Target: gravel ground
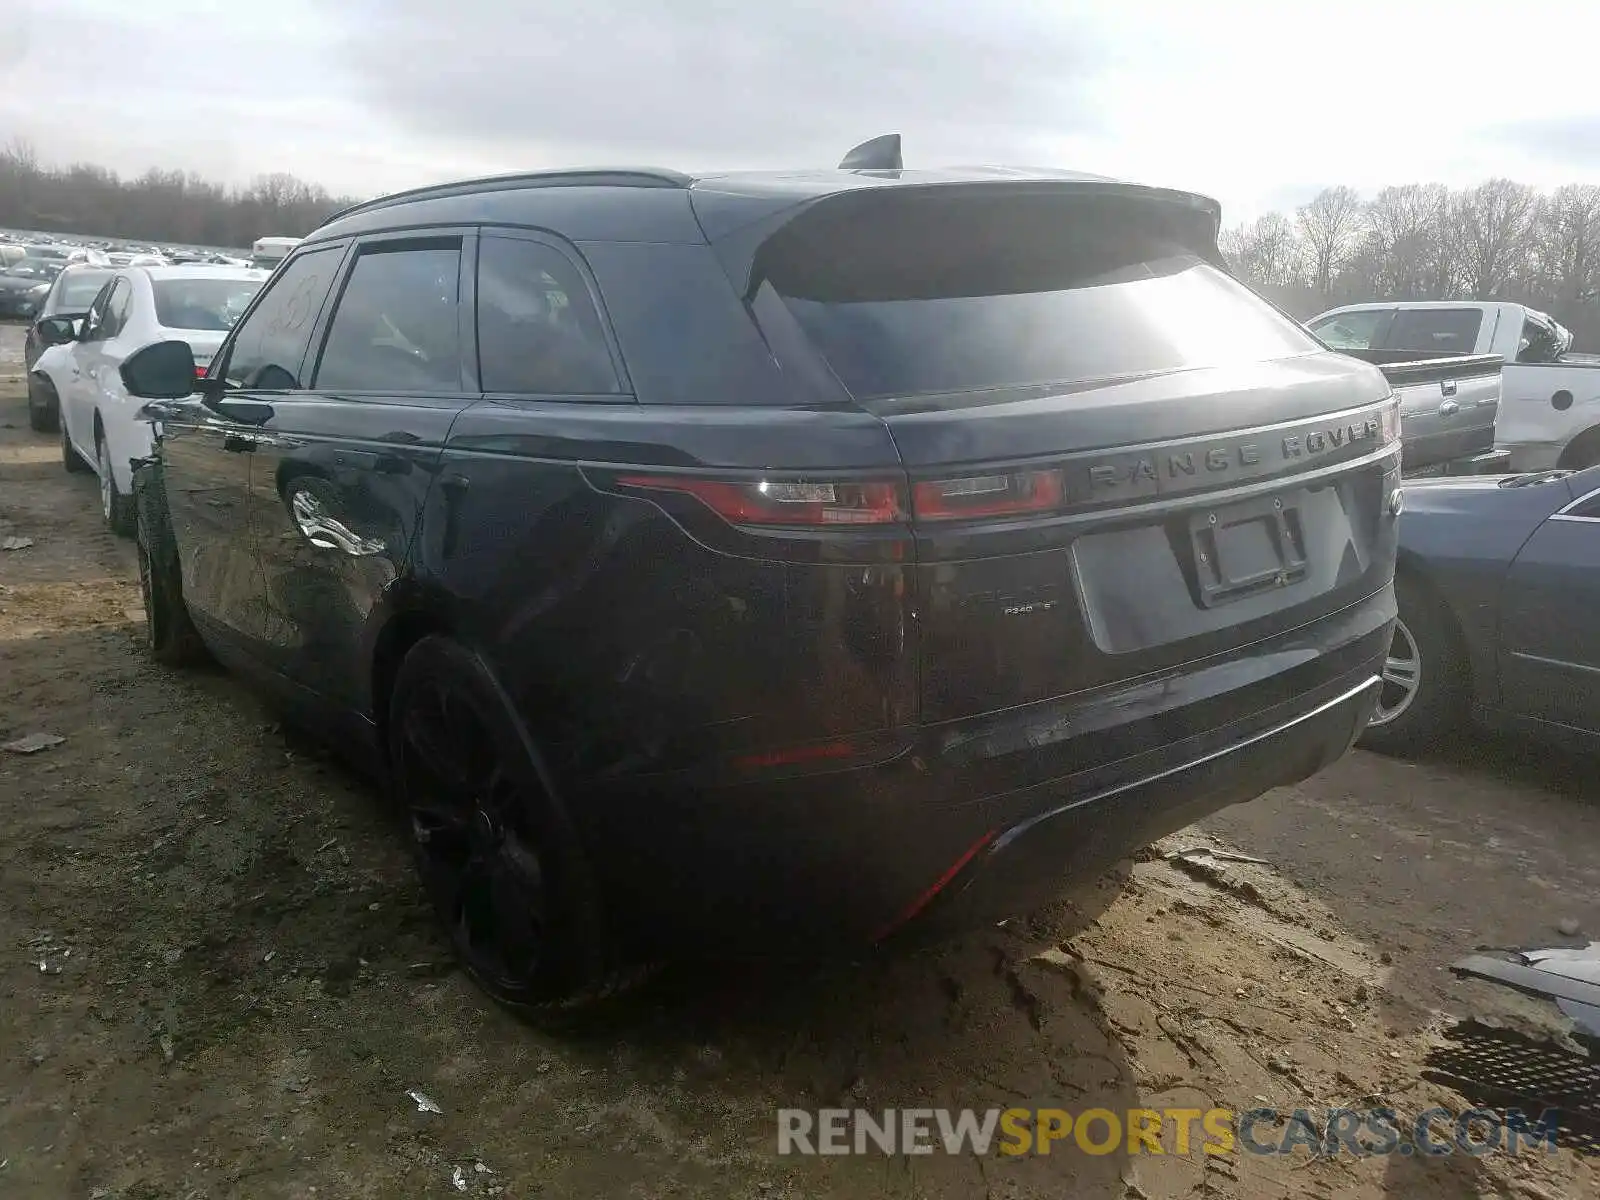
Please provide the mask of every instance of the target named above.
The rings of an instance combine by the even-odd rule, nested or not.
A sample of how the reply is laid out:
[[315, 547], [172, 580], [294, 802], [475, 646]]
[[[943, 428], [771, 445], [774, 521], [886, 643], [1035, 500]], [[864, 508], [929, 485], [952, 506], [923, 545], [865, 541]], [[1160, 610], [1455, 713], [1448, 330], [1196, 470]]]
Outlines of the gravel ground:
[[[1560, 919], [1600, 931], [1600, 814], [1584, 793], [1593, 766], [1522, 747], [1474, 742], [1418, 766], [1356, 753], [1311, 781], [1233, 810], [1161, 847], [1231, 846], [1266, 861], [1177, 863], [1150, 852], [1086, 932], [1058, 913], [924, 955], [797, 972], [747, 968], [669, 973], [626, 1004], [574, 1027], [536, 1028], [505, 1016], [452, 970], [414, 884], [401, 837], [371, 789], [292, 735], [239, 684], [217, 672], [170, 673], [143, 658], [131, 547], [100, 526], [92, 477], [63, 473], [55, 440], [27, 432], [17, 329], [0, 327], [0, 537], [30, 536], [32, 546], [0, 553], [0, 741], [40, 731], [66, 740], [37, 754], [0, 758], [0, 1195], [26, 1197], [748, 1196], [753, 1197], [1569, 1197], [1600, 1195], [1596, 1164], [1569, 1154], [1444, 1158], [1089, 1154], [1061, 1145], [1050, 1156], [778, 1157], [775, 1110], [786, 1107], [1303, 1107], [1382, 1102], [1405, 1112], [1466, 1103], [1419, 1076], [1446, 1013], [1518, 1012], [1494, 992], [1453, 983], [1442, 965], [1479, 944], [1555, 943]], [[443, 1111], [419, 1112], [415, 1088]]]

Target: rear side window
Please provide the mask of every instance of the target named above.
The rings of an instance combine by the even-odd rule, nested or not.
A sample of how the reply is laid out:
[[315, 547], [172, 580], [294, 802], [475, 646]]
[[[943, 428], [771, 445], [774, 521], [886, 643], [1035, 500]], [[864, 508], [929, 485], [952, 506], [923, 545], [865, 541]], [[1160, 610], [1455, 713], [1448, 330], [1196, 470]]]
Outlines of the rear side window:
[[1470, 354], [1474, 350], [1482, 320], [1482, 311], [1472, 308], [1456, 309], [1401, 309], [1396, 313], [1394, 322], [1384, 339], [1384, 347], [1389, 349], [1447, 353], [1458, 355]]
[[763, 405], [790, 403], [793, 393], [711, 248], [705, 245], [631, 242], [585, 242], [579, 246], [593, 271], [620, 347], [634, 393], [640, 402], [676, 405]]
[[239, 324], [223, 372], [226, 383], [236, 387], [269, 390], [297, 390], [303, 386], [298, 375], [316, 319], [334, 281], [334, 275], [345, 253], [341, 246], [304, 252], [270, 280], [259, 304]]
[[462, 390], [458, 308], [459, 300], [460, 243], [407, 244], [367, 248], [359, 255], [337, 302], [314, 384], [319, 389], [413, 392], [458, 392]]
[[582, 276], [567, 258], [549, 245], [523, 239], [487, 235], [480, 239], [476, 296], [481, 381], [484, 392], [565, 395], [616, 394], [620, 388], [598, 316]]
[[54, 310], [60, 312], [85, 312], [105, 282], [111, 275], [107, 271], [74, 271], [63, 273], [56, 286], [56, 295], [53, 301]]
[[1029, 385], [1061, 385], [1172, 370], [1239, 363], [1317, 352], [1318, 343], [1223, 271], [1181, 245], [1139, 206], [1033, 197], [1016, 200], [982, 198], [918, 201], [855, 209], [844, 219], [800, 220], [758, 258], [758, 268], [772, 283], [836, 375], [858, 399], [963, 392]]

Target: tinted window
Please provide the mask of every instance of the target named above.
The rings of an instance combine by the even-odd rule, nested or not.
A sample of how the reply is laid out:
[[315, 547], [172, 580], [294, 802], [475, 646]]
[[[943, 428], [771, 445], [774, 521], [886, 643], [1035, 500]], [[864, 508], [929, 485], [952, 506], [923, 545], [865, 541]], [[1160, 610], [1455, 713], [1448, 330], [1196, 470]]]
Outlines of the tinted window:
[[238, 326], [223, 373], [226, 382], [234, 386], [273, 390], [290, 390], [302, 387], [298, 375], [317, 315], [333, 283], [334, 275], [344, 254], [342, 248], [329, 248], [306, 252], [294, 260], [272, 282], [256, 308]]
[[561, 394], [614, 394], [620, 389], [602, 331], [601, 324], [581, 275], [567, 258], [549, 246], [526, 240], [488, 236], [480, 240], [477, 289], [477, 314], [481, 382], [485, 392]]
[[1482, 318], [1481, 310], [1470, 308], [1455, 309], [1402, 309], [1397, 312], [1393, 323], [1384, 339], [1384, 348], [1469, 355], [1474, 350]]
[[882, 204], [833, 218], [799, 219], [757, 262], [839, 378], [857, 397], [868, 398], [1074, 382], [1268, 359], [1317, 351], [1318, 343], [1223, 271], [1176, 243], [1150, 210], [1090, 206], [1082, 202], [937, 200]]
[[331, 322], [315, 381], [319, 389], [458, 392], [462, 389], [458, 328], [460, 245], [380, 247], [362, 251], [341, 294]]
[[1393, 309], [1371, 309], [1338, 314], [1323, 319], [1310, 326], [1312, 332], [1329, 347], [1338, 350], [1365, 349], [1371, 348], [1381, 331], [1392, 318]]
[[202, 331], [226, 331], [236, 323], [262, 285], [262, 280], [196, 279], [163, 279], [152, 281], [157, 323], [166, 328]]
[[784, 403], [791, 398], [786, 381], [710, 247], [702, 245], [634, 242], [604, 242], [579, 246], [594, 272], [622, 353], [634, 393], [641, 402], [684, 405]]

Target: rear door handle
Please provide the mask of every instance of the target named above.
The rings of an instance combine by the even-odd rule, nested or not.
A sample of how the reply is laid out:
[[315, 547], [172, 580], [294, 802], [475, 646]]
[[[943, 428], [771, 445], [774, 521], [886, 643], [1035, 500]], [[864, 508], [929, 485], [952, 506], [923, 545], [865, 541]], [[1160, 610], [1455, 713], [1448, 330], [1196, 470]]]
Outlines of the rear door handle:
[[1457, 394], [1458, 386], [1458, 382], [1452, 378], [1441, 381], [1441, 393], [1446, 397], [1451, 397]]

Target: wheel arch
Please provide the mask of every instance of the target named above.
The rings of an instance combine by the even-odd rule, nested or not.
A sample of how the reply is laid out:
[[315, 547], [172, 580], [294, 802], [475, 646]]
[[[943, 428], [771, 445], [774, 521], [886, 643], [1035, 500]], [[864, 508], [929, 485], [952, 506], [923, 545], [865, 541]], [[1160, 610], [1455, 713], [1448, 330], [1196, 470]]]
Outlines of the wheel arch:
[[1397, 557], [1395, 580], [1397, 588], [1403, 584], [1422, 594], [1445, 620], [1444, 632], [1455, 644], [1460, 662], [1467, 675], [1465, 682], [1467, 694], [1475, 699], [1480, 697], [1482, 681], [1494, 679], [1492, 656], [1488, 662], [1481, 661], [1474, 642], [1467, 635], [1462, 616], [1450, 598], [1449, 591], [1439, 580], [1424, 558], [1402, 548]]
[[1581, 431], [1568, 441], [1561, 451], [1557, 464], [1558, 469], [1580, 469], [1600, 462], [1600, 424], [1595, 424]]
[[406, 595], [398, 598], [379, 625], [373, 638], [368, 677], [368, 703], [378, 735], [379, 754], [387, 754], [389, 704], [400, 665], [411, 648], [426, 637], [437, 635], [454, 636], [455, 629], [442, 608], [419, 595]]

